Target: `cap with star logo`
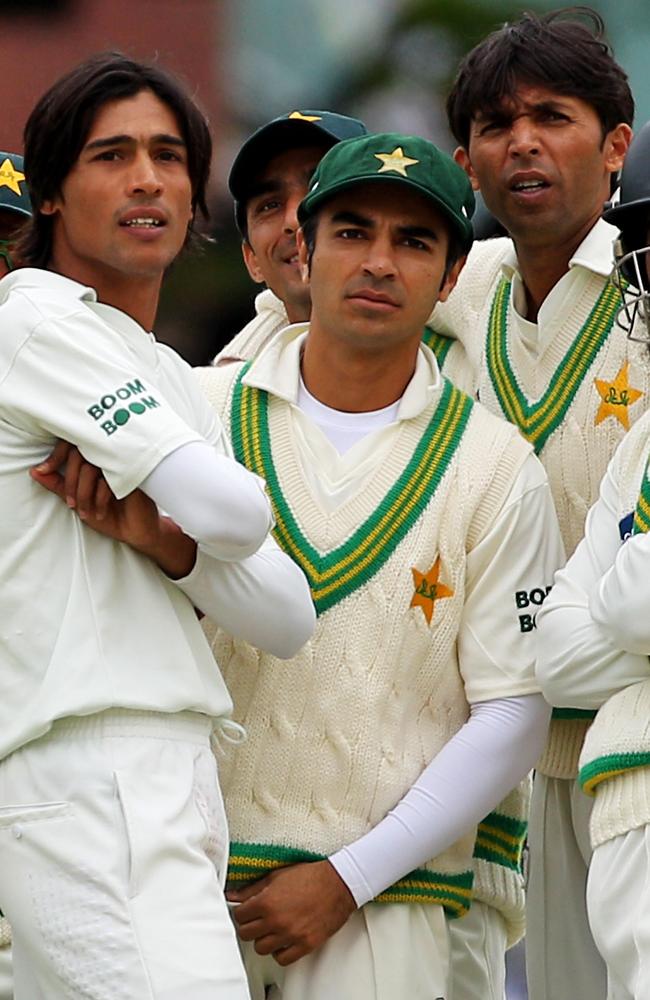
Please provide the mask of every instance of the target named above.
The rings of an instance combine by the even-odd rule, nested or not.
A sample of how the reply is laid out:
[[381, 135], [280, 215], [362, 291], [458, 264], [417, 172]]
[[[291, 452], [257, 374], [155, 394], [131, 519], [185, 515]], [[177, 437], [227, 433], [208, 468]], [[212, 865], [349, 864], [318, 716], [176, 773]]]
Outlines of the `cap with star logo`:
[[393, 133], [380, 133], [354, 138], [341, 142], [328, 151], [319, 164], [311, 180], [309, 192], [298, 208], [298, 217], [301, 224], [328, 199], [349, 188], [360, 184], [382, 182], [410, 187], [432, 202], [446, 217], [461, 244], [464, 253], [470, 249], [473, 239], [471, 220], [475, 205], [474, 195], [467, 174], [448, 156], [424, 138]]
[[23, 157], [14, 153], [0, 151], [0, 210], [9, 210], [24, 216], [31, 216], [32, 212], [24, 171]]
[[243, 233], [245, 228], [245, 205], [257, 177], [273, 157], [294, 147], [302, 147], [313, 144], [323, 144], [328, 148], [342, 140], [367, 134], [366, 126], [358, 119], [328, 111], [316, 110], [294, 110], [272, 120], [255, 131], [243, 144], [232, 165], [228, 180], [229, 189], [235, 201], [235, 214], [238, 227]]

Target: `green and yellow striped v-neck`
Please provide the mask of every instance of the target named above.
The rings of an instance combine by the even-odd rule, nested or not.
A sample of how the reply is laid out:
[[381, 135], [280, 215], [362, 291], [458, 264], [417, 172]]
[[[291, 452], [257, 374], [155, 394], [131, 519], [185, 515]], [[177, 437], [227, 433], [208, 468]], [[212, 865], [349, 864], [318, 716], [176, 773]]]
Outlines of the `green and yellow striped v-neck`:
[[588, 317], [575, 337], [550, 379], [546, 390], [538, 401], [531, 403], [520, 387], [508, 355], [508, 314], [512, 284], [511, 280], [502, 277], [497, 286], [490, 311], [486, 348], [486, 366], [496, 396], [505, 418], [516, 425], [539, 453], [555, 430], [560, 426], [600, 350], [609, 336], [621, 303], [620, 291], [610, 283], [605, 285]]
[[302, 531], [284, 494], [274, 462], [268, 422], [268, 394], [263, 390], [246, 386], [242, 380], [249, 366], [244, 366], [234, 386], [231, 414], [231, 437], [237, 459], [266, 480], [276, 522], [274, 533], [279, 544], [300, 566], [308, 580], [317, 614], [321, 615], [356, 589], [365, 585], [383, 565], [428, 505], [448, 467], [459, 444], [473, 406], [472, 401], [446, 381], [439, 401], [403, 473], [391, 487], [377, 507], [344, 543], [325, 553], [318, 552]]

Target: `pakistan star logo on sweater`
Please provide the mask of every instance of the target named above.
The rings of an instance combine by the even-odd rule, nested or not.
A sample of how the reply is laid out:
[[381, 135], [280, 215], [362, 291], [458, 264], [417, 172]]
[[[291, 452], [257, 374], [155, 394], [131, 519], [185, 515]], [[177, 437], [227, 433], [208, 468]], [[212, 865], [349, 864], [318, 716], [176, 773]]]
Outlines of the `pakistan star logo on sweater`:
[[417, 568], [412, 568], [413, 579], [415, 588], [410, 607], [421, 607], [428, 624], [431, 623], [436, 601], [453, 596], [455, 591], [439, 582], [440, 568], [440, 556], [438, 556], [432, 566], [426, 574], [422, 574]]
[[626, 361], [621, 368], [614, 379], [610, 381], [594, 378], [595, 385], [601, 400], [595, 420], [596, 425], [611, 416], [618, 420], [625, 429], [629, 429], [629, 422], [628, 407], [644, 395], [642, 391], [630, 386], [628, 378], [628, 372], [629, 362]]

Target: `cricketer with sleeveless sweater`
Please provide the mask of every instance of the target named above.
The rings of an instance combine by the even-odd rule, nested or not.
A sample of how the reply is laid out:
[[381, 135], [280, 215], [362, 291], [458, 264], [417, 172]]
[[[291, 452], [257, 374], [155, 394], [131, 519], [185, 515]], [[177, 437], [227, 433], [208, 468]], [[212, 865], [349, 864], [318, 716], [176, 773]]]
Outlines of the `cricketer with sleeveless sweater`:
[[277, 537], [307, 575], [318, 616], [317, 634], [294, 662], [306, 668], [298, 684], [268, 686], [268, 661], [248, 646], [214, 637], [233, 670], [233, 693], [251, 739], [223, 768], [234, 816], [231, 880], [245, 888], [231, 892], [252, 994], [257, 1000], [270, 985], [285, 999], [329, 996], [324, 968], [337, 975], [343, 956], [353, 949], [355, 978], [338, 989], [340, 997], [448, 996], [448, 946], [442, 908], [460, 916], [470, 903], [475, 825], [526, 773], [542, 745], [549, 714], [531, 676], [533, 643], [517, 609], [517, 592], [541, 588], [562, 557], [549, 488], [529, 445], [440, 376], [434, 356], [421, 339], [434, 300], [450, 294], [471, 239], [472, 198], [466, 176], [446, 157], [419, 137], [385, 134], [342, 142], [323, 157], [297, 214], [305, 227], [297, 234], [301, 274], [310, 276], [312, 315], [309, 327], [291, 326], [277, 335], [251, 365], [209, 370], [203, 385], [228, 425], [237, 456], [251, 468], [263, 468], [274, 511]]

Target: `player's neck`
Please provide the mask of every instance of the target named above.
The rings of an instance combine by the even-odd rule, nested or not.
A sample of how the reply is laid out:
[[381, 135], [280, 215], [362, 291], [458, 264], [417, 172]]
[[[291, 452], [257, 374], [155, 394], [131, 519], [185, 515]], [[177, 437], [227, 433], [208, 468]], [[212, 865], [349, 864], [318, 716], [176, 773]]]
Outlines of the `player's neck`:
[[340, 411], [354, 413], [370, 412], [385, 408], [401, 398], [414, 373], [419, 341], [416, 337], [411, 345], [401, 345], [401, 349], [389, 352], [371, 352], [347, 347], [312, 337], [311, 331], [306, 340], [302, 358], [302, 375], [305, 386], [311, 395], [326, 406]]
[[531, 238], [513, 238], [517, 255], [518, 267], [526, 292], [526, 319], [536, 323], [540, 307], [548, 295], [558, 282], [569, 270], [569, 264], [579, 246], [598, 220], [600, 213], [597, 213], [575, 231], [568, 235], [565, 239], [547, 243], [539, 242], [531, 233]]

